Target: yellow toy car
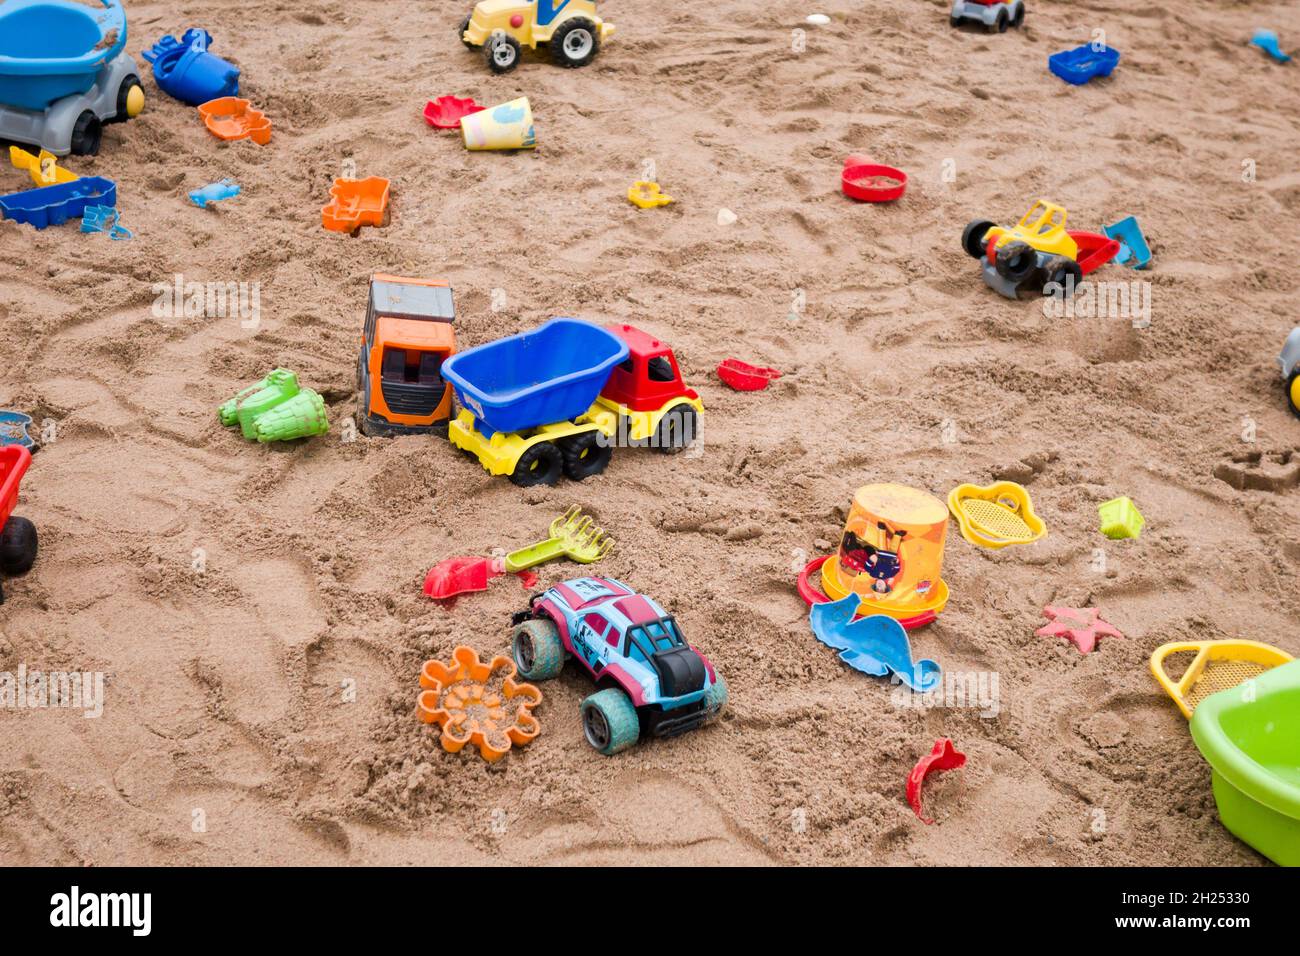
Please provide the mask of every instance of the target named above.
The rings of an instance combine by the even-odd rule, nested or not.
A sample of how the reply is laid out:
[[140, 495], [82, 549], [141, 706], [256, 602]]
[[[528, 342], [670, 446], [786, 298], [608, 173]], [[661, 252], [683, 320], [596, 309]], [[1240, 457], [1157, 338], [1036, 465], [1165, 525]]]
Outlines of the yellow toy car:
[[[1085, 272], [1078, 261], [1080, 250], [1076, 235], [1065, 231], [1067, 212], [1063, 207], [1039, 199], [1014, 227], [1006, 229], [984, 220], [971, 221], [963, 230], [962, 245], [967, 254], [985, 263], [984, 278], [991, 287], [1010, 298], [1015, 298], [1019, 286], [1038, 273], [1047, 281], [1064, 285], [1071, 276], [1076, 284]], [[1093, 268], [1114, 255], [1113, 250], [1110, 255], [1089, 266]]]
[[587, 65], [595, 58], [600, 46], [614, 31], [614, 27], [597, 16], [594, 0], [521, 0], [482, 0], [460, 24], [458, 35], [467, 48], [483, 48], [488, 66], [497, 74], [507, 73], [518, 65], [524, 44], [535, 50], [539, 43], [546, 44], [554, 61], [561, 66], [576, 68]]

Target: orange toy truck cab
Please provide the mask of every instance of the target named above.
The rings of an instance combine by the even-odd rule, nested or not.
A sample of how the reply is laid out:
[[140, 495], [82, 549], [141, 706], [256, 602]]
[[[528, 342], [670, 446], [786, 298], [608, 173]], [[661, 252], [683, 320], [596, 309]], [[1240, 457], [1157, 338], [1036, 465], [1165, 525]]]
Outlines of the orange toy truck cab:
[[369, 299], [358, 366], [358, 426], [365, 435], [378, 436], [445, 431], [451, 411], [452, 390], [441, 374], [442, 362], [455, 352], [453, 292], [446, 281], [376, 274], [370, 280]]
[[635, 412], [652, 412], [660, 410], [670, 400], [681, 396], [698, 401], [698, 393], [684, 385], [673, 352], [668, 345], [645, 332], [630, 325], [616, 324], [605, 327], [620, 338], [629, 346], [629, 357], [614, 368], [600, 396], [609, 404], [618, 405]]

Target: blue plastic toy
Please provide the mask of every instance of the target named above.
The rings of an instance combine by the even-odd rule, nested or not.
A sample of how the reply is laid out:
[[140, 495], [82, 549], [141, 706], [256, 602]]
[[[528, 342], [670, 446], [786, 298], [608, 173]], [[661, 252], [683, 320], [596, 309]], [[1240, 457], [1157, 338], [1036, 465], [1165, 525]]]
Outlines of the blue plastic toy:
[[237, 196], [242, 188], [229, 179], [224, 179], [218, 182], [212, 183], [188, 193], [188, 197], [193, 203], [201, 208], [207, 208], [208, 204]]
[[221, 97], [238, 96], [240, 71], [233, 64], [207, 51], [213, 39], [207, 31], [197, 28], [189, 28], [178, 42], [173, 36], [163, 36], [151, 50], [142, 51], [143, 58], [153, 65], [154, 78], [160, 89], [182, 102], [195, 106]]
[[32, 417], [23, 413], [7, 409], [0, 411], [0, 446], [13, 445], [20, 445], [29, 449], [33, 448], [35, 443], [27, 430], [32, 423]]
[[810, 613], [810, 625], [815, 636], [823, 643], [840, 652], [840, 658], [851, 667], [871, 676], [884, 676], [892, 672], [913, 691], [925, 693], [937, 686], [941, 678], [941, 669], [935, 661], [927, 659], [914, 660], [906, 631], [898, 621], [885, 615], [872, 615], [855, 620], [856, 613], [863, 600], [855, 592], [839, 600], [812, 605]]
[[120, 224], [120, 215], [114, 207], [102, 205], [87, 206], [83, 216], [80, 231], [86, 233], [107, 232], [112, 240], [124, 240], [133, 238], [133, 232]]
[[600, 393], [613, 367], [628, 357], [630, 347], [616, 335], [594, 324], [571, 318], [555, 318], [531, 332], [506, 337], [453, 355], [443, 362], [440, 374], [454, 386], [457, 400], [484, 426], [485, 432], [519, 432], [545, 424], [571, 420], [587, 411]]
[[116, 187], [114, 181], [101, 177], [84, 177], [76, 180], [0, 196], [0, 215], [20, 223], [28, 223], [38, 229], [65, 223], [69, 218], [82, 218], [88, 206], [101, 205], [116, 206]]
[[1273, 31], [1265, 29], [1257, 29], [1254, 33], [1250, 42], [1268, 54], [1276, 61], [1280, 63], [1285, 63], [1292, 60], [1292, 56], [1281, 51], [1277, 34]]
[[144, 97], [134, 60], [124, 52], [127, 34], [126, 19], [120, 0], [100, 0], [102, 10], [74, 0], [0, 0], [0, 138], [34, 144], [57, 155], [97, 153], [104, 124], [134, 118], [144, 107]]
[[1103, 227], [1103, 231], [1108, 238], [1118, 240], [1121, 248], [1114, 258], [1115, 262], [1136, 269], [1144, 269], [1151, 261], [1151, 253], [1147, 242], [1135, 217], [1129, 216], [1119, 221]]
[[1109, 76], [1120, 59], [1120, 52], [1104, 44], [1098, 51], [1093, 44], [1085, 44], [1072, 50], [1060, 52], [1049, 56], [1049, 69], [1055, 75], [1073, 85], [1081, 85], [1089, 82], [1092, 78]]

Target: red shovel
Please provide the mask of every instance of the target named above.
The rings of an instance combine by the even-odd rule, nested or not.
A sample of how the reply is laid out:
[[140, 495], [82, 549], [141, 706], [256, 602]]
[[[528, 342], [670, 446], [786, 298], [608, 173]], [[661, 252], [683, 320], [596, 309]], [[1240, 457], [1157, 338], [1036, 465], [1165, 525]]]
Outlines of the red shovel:
[[[471, 556], [458, 556], [443, 561], [431, 568], [424, 581], [423, 590], [426, 595], [436, 600], [450, 599], [461, 594], [483, 591], [487, 589], [490, 580], [505, 573], [500, 561], [492, 558]], [[517, 574], [524, 588], [529, 589], [535, 586], [537, 579], [535, 574], [525, 571]]]
[[741, 391], [753, 391], [766, 389], [771, 380], [781, 377], [781, 372], [776, 369], [768, 367], [758, 367], [734, 358], [727, 358], [716, 369], [719, 378], [733, 389]]

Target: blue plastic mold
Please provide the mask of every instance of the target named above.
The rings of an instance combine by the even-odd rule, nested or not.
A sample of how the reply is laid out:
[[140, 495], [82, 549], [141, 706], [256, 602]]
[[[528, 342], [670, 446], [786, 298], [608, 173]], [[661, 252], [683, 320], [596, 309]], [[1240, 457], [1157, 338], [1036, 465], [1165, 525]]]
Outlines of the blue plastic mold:
[[0, 213], [5, 218], [32, 225], [38, 229], [61, 224], [72, 218], [82, 218], [88, 206], [103, 205], [116, 206], [116, 187], [114, 181], [101, 177], [84, 177], [76, 180], [0, 196]]
[[193, 203], [201, 208], [205, 208], [211, 203], [238, 196], [242, 188], [229, 179], [224, 179], [218, 182], [212, 183], [188, 193], [188, 197]]
[[612, 367], [627, 358], [629, 347], [617, 336], [594, 324], [571, 318], [555, 318], [531, 332], [507, 337], [453, 355], [442, 364], [442, 376], [453, 385], [458, 400], [490, 432], [518, 432], [542, 425], [571, 420], [587, 411], [602, 390]]
[[213, 40], [207, 31], [197, 28], [189, 28], [178, 42], [173, 36], [163, 36], [151, 50], [142, 51], [143, 58], [153, 65], [153, 75], [160, 89], [179, 100], [193, 106], [226, 96], [238, 96], [240, 71], [233, 64], [207, 51]]
[[1073, 85], [1082, 85], [1099, 76], [1109, 76], [1120, 59], [1120, 52], [1108, 46], [1103, 46], [1100, 51], [1094, 49], [1092, 44], [1085, 44], [1072, 50], [1060, 52], [1049, 56], [1049, 69], [1055, 75]]
[[0, 102], [26, 110], [42, 111], [53, 102], [66, 96], [85, 93], [91, 88], [100, 69], [123, 51], [127, 35], [125, 14], [119, 0], [99, 0], [105, 9], [97, 10], [75, 0], [0, 0]]
[[80, 231], [84, 233], [107, 233], [114, 240], [124, 240], [133, 238], [133, 232], [120, 223], [120, 215], [115, 207], [102, 205], [93, 205], [86, 207], [81, 224]]
[[1119, 253], [1115, 257], [1114, 262], [1136, 269], [1144, 269], [1152, 259], [1150, 249], [1135, 217], [1129, 216], [1117, 222], [1103, 227], [1103, 231], [1108, 238], [1119, 240], [1121, 244]]
[[826, 645], [840, 651], [840, 658], [851, 667], [871, 676], [883, 676], [893, 673], [913, 691], [925, 693], [937, 686], [941, 678], [941, 669], [935, 661], [927, 659], [914, 660], [906, 631], [898, 621], [885, 615], [873, 615], [854, 620], [862, 601], [857, 593], [850, 593], [840, 600], [812, 605], [810, 613], [810, 625], [815, 636]]

